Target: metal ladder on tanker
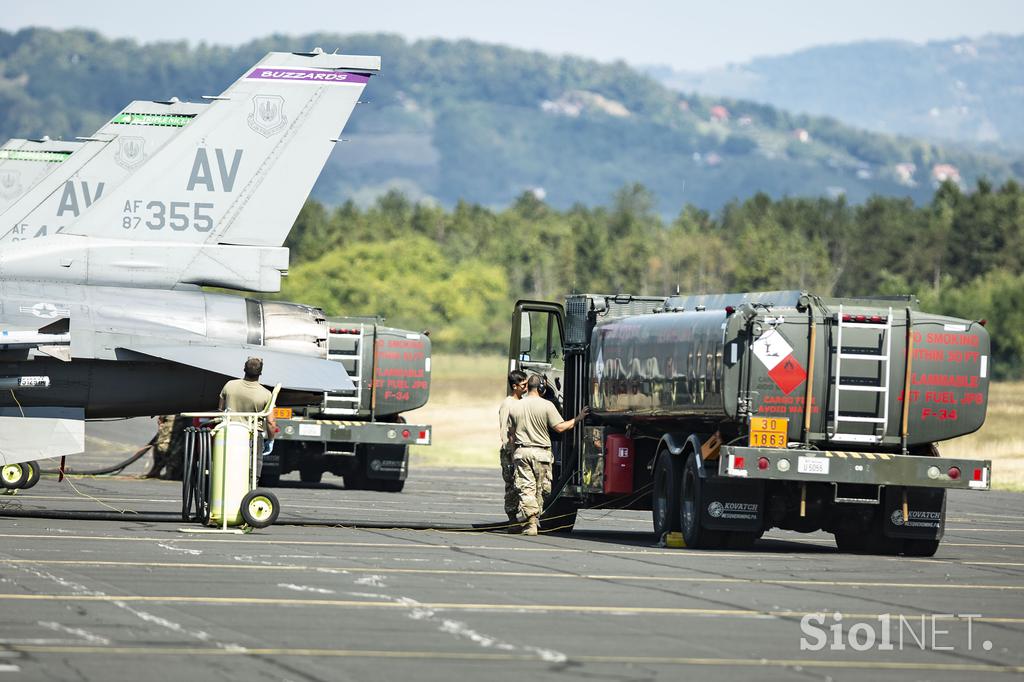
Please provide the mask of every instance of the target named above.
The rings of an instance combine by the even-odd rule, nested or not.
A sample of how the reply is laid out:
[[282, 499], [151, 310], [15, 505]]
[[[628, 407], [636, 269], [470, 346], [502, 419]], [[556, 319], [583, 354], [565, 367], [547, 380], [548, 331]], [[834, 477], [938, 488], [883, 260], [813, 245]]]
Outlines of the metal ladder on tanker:
[[[342, 363], [355, 387], [354, 391], [339, 393], [324, 393], [323, 414], [348, 415], [356, 414], [362, 405], [363, 389], [363, 365], [362, 358], [363, 346], [366, 336], [366, 324], [359, 323], [358, 328], [352, 327], [343, 328], [337, 327], [329, 328], [327, 338], [328, 359]], [[350, 341], [355, 343], [345, 343]]]
[[[889, 308], [884, 322], [866, 321], [876, 316], [858, 315], [845, 315], [841, 304], [837, 316], [837, 335], [835, 348], [832, 433], [828, 434], [830, 440], [854, 443], [881, 443], [885, 437], [886, 426], [888, 421], [890, 386], [890, 367], [892, 344], [892, 307]], [[881, 333], [879, 347], [884, 349], [883, 353], [847, 353], [843, 344], [843, 329], [873, 329]], [[844, 376], [842, 370], [843, 360], [878, 363], [879, 386], [854, 383], [843, 383], [843, 378], [854, 379], [859, 377]], [[840, 396], [845, 393], [860, 393], [865, 392], [877, 393], [875, 414], [870, 416], [842, 414]], [[840, 431], [840, 423], [873, 423], [873, 434], [844, 433]], [[859, 317], [864, 317], [865, 321], [855, 321]]]

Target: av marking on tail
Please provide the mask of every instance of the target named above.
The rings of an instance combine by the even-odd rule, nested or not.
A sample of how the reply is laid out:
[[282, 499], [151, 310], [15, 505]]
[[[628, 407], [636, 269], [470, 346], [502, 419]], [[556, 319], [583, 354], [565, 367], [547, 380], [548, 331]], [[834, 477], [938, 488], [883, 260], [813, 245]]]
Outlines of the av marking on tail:
[[105, 182], [99, 182], [95, 185], [95, 189], [91, 191], [88, 181], [80, 181], [82, 199], [80, 203], [75, 182], [69, 180], [65, 184], [61, 200], [57, 212], [58, 218], [66, 213], [70, 213], [77, 218], [81, 212], [102, 196]]
[[[209, 158], [206, 148], [201, 147], [197, 150], [191, 173], [186, 187], [187, 191], [194, 191], [197, 186], [201, 185], [211, 192], [217, 191], [211, 170]], [[230, 166], [226, 161], [226, 156], [223, 149], [218, 148], [214, 150], [222, 188], [224, 192], [231, 192], [234, 187], [243, 153], [243, 149], [235, 149]]]

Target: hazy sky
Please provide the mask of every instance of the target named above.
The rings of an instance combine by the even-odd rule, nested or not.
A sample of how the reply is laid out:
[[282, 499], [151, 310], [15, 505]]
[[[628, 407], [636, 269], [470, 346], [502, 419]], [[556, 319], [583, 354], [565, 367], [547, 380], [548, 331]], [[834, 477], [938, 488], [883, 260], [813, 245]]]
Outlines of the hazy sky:
[[787, 53], [804, 47], [869, 39], [892, 38], [919, 42], [995, 32], [1024, 34], [1024, 3], [1019, 0], [748, 0], [704, 1], [636, 0], [511, 0], [503, 3], [480, 0], [377, 0], [355, 3], [338, 0], [247, 1], [179, 0], [172, 2], [83, 2], [79, 0], [39, 0], [24, 2], [5, 1], [0, 18], [0, 28], [11, 31], [30, 26], [94, 28], [111, 37], [131, 37], [141, 41], [183, 39], [233, 45], [275, 32], [297, 34], [323, 30], [340, 33], [385, 31], [412, 37], [468, 38], [554, 53], [571, 53], [607, 61], [622, 59], [634, 64], [664, 63], [687, 70], [745, 61], [754, 56]]

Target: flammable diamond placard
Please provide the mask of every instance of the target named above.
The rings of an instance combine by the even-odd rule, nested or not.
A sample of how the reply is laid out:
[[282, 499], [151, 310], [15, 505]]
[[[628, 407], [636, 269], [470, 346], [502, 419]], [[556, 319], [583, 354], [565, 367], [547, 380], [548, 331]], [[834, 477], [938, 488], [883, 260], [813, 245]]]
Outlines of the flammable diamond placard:
[[789, 394], [806, 379], [806, 371], [793, 354], [793, 349], [782, 334], [775, 329], [770, 329], [760, 336], [752, 345], [753, 353], [765, 366], [769, 370], [768, 375], [785, 394]]
[[776, 365], [768, 374], [772, 379], [787, 396], [789, 394], [806, 379], [806, 371], [793, 355], [791, 354]]

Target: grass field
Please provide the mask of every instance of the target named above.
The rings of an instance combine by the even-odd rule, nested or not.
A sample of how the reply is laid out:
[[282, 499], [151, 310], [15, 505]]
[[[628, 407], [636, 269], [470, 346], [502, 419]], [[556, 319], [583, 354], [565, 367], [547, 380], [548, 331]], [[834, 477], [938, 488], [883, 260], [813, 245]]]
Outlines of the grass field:
[[[413, 464], [421, 466], [498, 467], [497, 408], [505, 393], [506, 358], [496, 356], [441, 355], [433, 357], [431, 398], [428, 405], [407, 415], [409, 422], [431, 424], [434, 428], [433, 446], [413, 448]], [[992, 384], [987, 419], [983, 428], [974, 434], [939, 444], [944, 456], [993, 459], [993, 484], [995, 488], [1024, 491], [1024, 430], [1017, 430], [1017, 420], [1024, 420], [1024, 382]]]

